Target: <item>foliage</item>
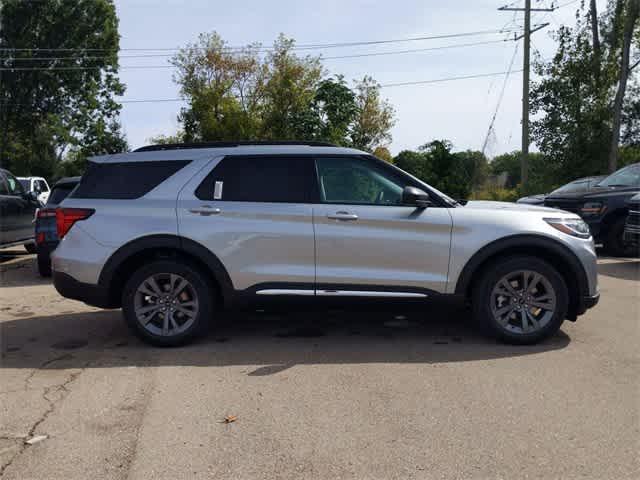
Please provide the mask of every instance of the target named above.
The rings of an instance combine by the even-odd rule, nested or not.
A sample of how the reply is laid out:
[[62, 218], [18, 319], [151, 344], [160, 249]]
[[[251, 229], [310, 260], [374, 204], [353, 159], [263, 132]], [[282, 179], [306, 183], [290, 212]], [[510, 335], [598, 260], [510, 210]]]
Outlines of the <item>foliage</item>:
[[520, 191], [515, 188], [487, 187], [485, 187], [473, 192], [471, 196], [471, 200], [487, 200], [494, 201], [513, 202], [521, 197]]
[[[560, 27], [555, 34], [558, 45], [557, 52], [551, 61], [547, 62], [538, 57], [535, 63], [536, 72], [543, 78], [534, 84], [531, 93], [531, 113], [537, 117], [532, 123], [532, 137], [545, 158], [549, 159], [546, 165], [553, 166], [554, 183], [561, 184], [579, 177], [599, 174], [607, 171], [607, 161], [612, 136], [613, 106], [615, 90], [619, 77], [619, 65], [624, 8], [622, 0], [611, 0], [606, 12], [600, 16], [598, 23], [603, 34], [598, 50], [593, 48], [594, 41], [588, 13], [578, 12], [576, 28]], [[640, 119], [640, 109], [636, 86], [630, 86], [625, 97], [622, 123], [622, 145], [628, 145], [638, 141], [638, 123]]]
[[390, 130], [394, 124], [394, 109], [389, 103], [381, 98], [380, 93], [380, 86], [372, 77], [366, 76], [356, 85], [357, 97], [356, 95], [357, 114], [351, 132], [351, 140], [353, 147], [372, 152], [376, 146], [389, 144], [391, 140]]
[[[1, 71], [0, 80], [0, 162], [16, 174], [51, 176], [62, 158], [71, 151], [75, 158], [85, 154], [111, 151], [116, 145], [118, 149], [127, 148], [116, 120], [121, 106], [112, 98], [125, 92], [117, 77], [119, 44], [118, 23], [113, 2], [109, 0], [45, 0], [37, 2], [26, 2], [19, 0], [5, 0], [0, 5], [0, 48], [7, 46], [21, 50], [4, 50], [3, 66], [17, 69]], [[64, 58], [52, 60], [53, 53], [37, 49], [43, 46], [62, 46], [68, 50]], [[41, 68], [38, 70], [16, 70], [19, 68]], [[95, 51], [101, 51], [100, 56], [95, 55]], [[84, 69], [67, 67], [92, 67]]]
[[399, 153], [393, 160], [395, 165], [449, 195], [455, 198], [462, 199], [469, 197], [473, 189], [484, 183], [488, 172], [487, 161], [482, 152], [468, 151], [453, 153], [451, 142], [444, 140], [436, 140], [419, 147], [418, 152], [406, 150]]
[[391, 153], [387, 147], [379, 146], [374, 149], [373, 154], [375, 156], [389, 163], [393, 163], [393, 157]]
[[174, 78], [188, 104], [179, 115], [186, 141], [245, 140], [307, 140], [326, 141], [345, 146], [354, 146], [370, 151], [391, 141], [390, 130], [393, 125], [393, 108], [380, 96], [380, 87], [372, 78], [366, 77], [351, 90], [342, 76], [327, 77], [318, 57], [295, 55], [294, 41], [281, 35], [266, 56], [260, 56], [261, 45], [253, 44], [238, 50], [230, 48], [216, 32], [200, 35], [196, 43], [187, 45], [171, 61], [178, 70]]
[[[560, 177], [557, 166], [551, 158], [539, 153], [534, 152], [529, 154], [529, 182], [527, 190], [520, 192], [524, 194], [547, 192], [565, 183], [557, 179]], [[507, 172], [507, 181], [505, 187], [509, 189], [513, 189], [517, 187], [523, 190], [520, 184], [521, 180], [520, 159], [521, 155], [519, 151], [515, 151], [500, 155], [491, 160], [489, 164], [489, 170], [492, 175], [498, 175], [504, 172]], [[570, 180], [572, 180], [579, 177], [571, 177]]]

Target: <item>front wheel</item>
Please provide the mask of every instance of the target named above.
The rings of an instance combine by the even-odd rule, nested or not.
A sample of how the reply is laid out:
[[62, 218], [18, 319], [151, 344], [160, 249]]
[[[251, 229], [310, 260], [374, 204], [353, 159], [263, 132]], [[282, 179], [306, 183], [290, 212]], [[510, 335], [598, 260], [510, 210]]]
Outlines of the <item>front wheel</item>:
[[515, 344], [534, 344], [557, 333], [567, 314], [569, 299], [566, 283], [558, 271], [546, 262], [537, 258], [528, 256], [519, 256], [497, 261], [489, 266], [474, 289], [472, 301], [474, 316], [489, 333], [505, 342]]
[[143, 340], [157, 346], [176, 346], [184, 344], [205, 332], [213, 312], [214, 298], [209, 280], [200, 270], [186, 262], [167, 260], [160, 260], [144, 266], [137, 270], [126, 283], [123, 293], [122, 306], [125, 320], [134, 333]]

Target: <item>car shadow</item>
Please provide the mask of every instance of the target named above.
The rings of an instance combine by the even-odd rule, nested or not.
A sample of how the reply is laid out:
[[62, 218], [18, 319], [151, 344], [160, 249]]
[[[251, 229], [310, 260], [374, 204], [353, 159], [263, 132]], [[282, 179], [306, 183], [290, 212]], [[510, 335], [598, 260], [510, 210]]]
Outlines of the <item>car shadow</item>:
[[39, 275], [37, 267], [36, 256], [25, 252], [10, 250], [0, 251], [0, 287], [18, 287], [51, 284], [51, 278], [44, 278]]
[[618, 261], [612, 262], [599, 262], [598, 267], [598, 274], [620, 279], [636, 281], [640, 281], [640, 259], [629, 259], [625, 260], [619, 259], [615, 259]]
[[464, 308], [457, 309], [434, 307], [417, 313], [338, 311], [321, 313], [291, 312], [279, 314], [265, 312], [226, 314], [208, 336], [184, 347], [163, 349], [151, 347], [136, 339], [127, 329], [119, 311], [100, 311], [25, 318], [15, 318], [1, 323], [2, 353], [1, 368], [38, 369], [179, 366], [247, 366], [245, 374], [253, 376], [272, 375], [297, 365], [375, 363], [417, 363], [432, 364], [506, 358], [536, 354], [565, 348], [571, 339], [563, 332], [540, 344], [532, 346], [516, 346], [501, 344], [483, 336], [475, 330], [469, 320], [469, 312]]

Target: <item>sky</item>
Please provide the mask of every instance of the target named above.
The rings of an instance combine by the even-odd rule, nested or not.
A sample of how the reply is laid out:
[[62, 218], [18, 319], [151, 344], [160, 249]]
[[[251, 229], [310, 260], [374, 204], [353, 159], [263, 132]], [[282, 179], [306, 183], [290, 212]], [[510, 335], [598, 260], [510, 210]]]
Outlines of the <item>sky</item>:
[[[150, 54], [171, 54], [172, 50], [140, 51], [134, 49], [175, 49], [195, 41], [199, 33], [217, 31], [230, 45], [239, 46], [258, 41], [269, 47], [280, 32], [302, 44], [369, 41], [452, 34], [523, 27], [523, 14], [496, 10], [509, 2], [521, 7], [525, 0], [451, 0], [447, 2], [432, 0], [314, 0], [222, 1], [206, 0], [116, 0], [121, 39], [121, 79], [128, 88], [121, 100], [173, 99], [179, 97], [178, 87], [172, 80], [172, 68], [125, 68], [167, 65], [167, 57], [124, 58], [131, 55]], [[514, 72], [505, 80], [506, 75], [415, 85], [383, 87], [382, 94], [395, 108], [397, 122], [392, 130], [391, 152], [395, 154], [404, 149], [413, 149], [434, 139], [446, 139], [452, 142], [455, 150], [481, 150], [504, 83], [504, 94], [486, 150], [488, 156], [519, 149], [522, 88], [522, 73]], [[325, 60], [324, 65], [330, 74], [341, 74], [350, 82], [369, 74], [382, 85], [507, 71], [514, 57], [513, 71], [522, 70], [523, 46], [521, 40], [456, 48], [380, 56]], [[158, 102], [154, 103], [124, 103], [121, 115], [122, 126], [132, 148], [147, 144], [150, 136], [174, 134], [179, 127], [177, 117], [181, 102]], [[397, 51], [508, 39], [509, 34], [486, 34], [476, 36], [319, 50], [308, 53], [330, 56]], [[549, 27], [532, 34], [532, 48], [546, 58], [552, 57], [556, 45], [550, 34], [562, 24], [573, 25], [579, 1], [554, 0], [561, 7], [550, 13], [537, 12], [532, 15], [532, 24], [550, 22]], [[533, 0], [534, 7], [550, 7], [553, 0]]]

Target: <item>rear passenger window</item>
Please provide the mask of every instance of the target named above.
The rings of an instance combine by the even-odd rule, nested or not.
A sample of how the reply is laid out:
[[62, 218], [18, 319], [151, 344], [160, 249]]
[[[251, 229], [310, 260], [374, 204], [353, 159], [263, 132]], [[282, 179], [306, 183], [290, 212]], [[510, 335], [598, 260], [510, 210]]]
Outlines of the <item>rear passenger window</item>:
[[77, 189], [72, 193], [71, 197], [76, 198], [109, 199], [134, 199], [143, 196], [189, 163], [188, 161], [158, 161], [136, 162], [106, 163], [89, 163], [89, 167], [83, 176]]
[[240, 201], [253, 202], [307, 203], [311, 201], [312, 190], [314, 182], [314, 167], [312, 158], [281, 156], [227, 156], [215, 167], [196, 190], [195, 195], [202, 200]]

